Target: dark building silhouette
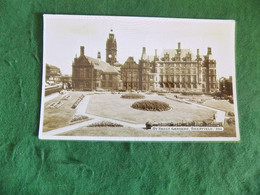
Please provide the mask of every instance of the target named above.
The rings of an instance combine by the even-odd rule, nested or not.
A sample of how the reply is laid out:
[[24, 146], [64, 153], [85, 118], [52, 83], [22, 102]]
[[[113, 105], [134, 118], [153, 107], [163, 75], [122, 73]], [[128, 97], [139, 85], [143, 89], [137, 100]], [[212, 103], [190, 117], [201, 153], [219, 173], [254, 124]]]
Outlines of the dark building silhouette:
[[233, 96], [233, 92], [232, 81], [232, 77], [230, 76], [229, 78], [221, 77], [219, 81], [219, 87], [220, 91], [224, 96], [224, 94], [229, 96]]
[[45, 78], [45, 82], [51, 84], [56, 84], [60, 82], [61, 72], [59, 68], [55, 66], [47, 64], [46, 65], [46, 71]]
[[202, 74], [203, 82], [202, 80], [203, 86], [203, 92], [209, 92], [213, 91], [217, 88], [216, 71], [216, 60], [213, 59], [212, 54], [210, 46], [208, 49], [207, 55], [204, 56], [204, 60], [202, 65]]

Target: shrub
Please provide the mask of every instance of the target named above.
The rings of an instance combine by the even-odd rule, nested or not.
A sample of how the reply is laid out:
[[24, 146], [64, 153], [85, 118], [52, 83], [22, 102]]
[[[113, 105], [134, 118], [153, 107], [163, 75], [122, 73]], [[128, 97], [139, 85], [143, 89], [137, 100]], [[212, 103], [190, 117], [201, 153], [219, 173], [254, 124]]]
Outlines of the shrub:
[[235, 116], [234, 113], [235, 112], [228, 112], [228, 116]]
[[122, 98], [129, 99], [140, 99], [144, 98], [144, 95], [133, 93], [129, 93], [128, 94], [124, 94], [120, 97]]
[[234, 97], [229, 97], [228, 99], [231, 104], [233, 104], [234, 103], [233, 98]]
[[70, 122], [71, 123], [79, 122], [84, 121], [88, 119], [88, 117], [83, 115], [74, 115]]
[[220, 92], [215, 92], [208, 94], [214, 97], [221, 97], [222, 95], [222, 93]]
[[148, 111], [165, 111], [170, 110], [170, 107], [168, 103], [167, 105], [167, 103], [155, 100], [144, 100], [140, 101], [133, 103], [131, 107], [135, 109], [143, 110]]
[[228, 120], [227, 118], [227, 123], [230, 125], [235, 125], [235, 119], [233, 118], [229, 118]]
[[60, 99], [59, 101], [51, 103], [48, 107], [49, 108], [53, 109], [51, 108], [57, 108], [61, 107], [61, 105], [63, 104]]
[[166, 94], [162, 93], [156, 93], [160, 96], [164, 96]]
[[104, 121], [100, 122], [94, 123], [88, 126], [89, 127], [123, 127], [123, 125], [114, 123], [107, 121]]
[[72, 106], [72, 107], [70, 108], [75, 109], [85, 96], [82, 94], [76, 101]]

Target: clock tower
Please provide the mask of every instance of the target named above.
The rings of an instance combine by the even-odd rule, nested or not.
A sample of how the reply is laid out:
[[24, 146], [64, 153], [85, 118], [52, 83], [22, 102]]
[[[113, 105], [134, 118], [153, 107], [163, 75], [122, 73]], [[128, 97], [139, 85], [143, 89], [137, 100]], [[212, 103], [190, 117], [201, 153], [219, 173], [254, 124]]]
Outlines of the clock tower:
[[113, 64], [117, 62], [116, 56], [117, 58], [117, 47], [116, 38], [115, 40], [114, 36], [112, 28], [109, 34], [109, 36], [106, 43], [106, 62], [110, 64], [111, 65], [115, 65]]

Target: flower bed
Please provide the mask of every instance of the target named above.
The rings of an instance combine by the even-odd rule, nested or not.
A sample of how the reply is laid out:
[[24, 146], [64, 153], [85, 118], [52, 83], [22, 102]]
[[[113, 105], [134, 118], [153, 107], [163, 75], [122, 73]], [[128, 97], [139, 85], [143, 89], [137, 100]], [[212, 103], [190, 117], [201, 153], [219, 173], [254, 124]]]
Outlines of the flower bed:
[[165, 111], [170, 110], [170, 107], [168, 103], [167, 105], [167, 103], [156, 100], [143, 100], [141, 101], [135, 102], [131, 107], [135, 109], [143, 110], [148, 111]]
[[161, 96], [165, 96], [165, 93], [157, 93], [157, 95]]
[[88, 126], [89, 127], [123, 127], [123, 125], [114, 123], [107, 121], [104, 121], [100, 122], [94, 123]]
[[82, 94], [76, 101], [72, 106], [72, 107], [70, 108], [75, 109], [85, 96]]
[[129, 99], [141, 99], [145, 97], [144, 95], [133, 93], [129, 93], [128, 94], [124, 94], [120, 97], [122, 98]]
[[70, 122], [72, 124], [85, 121], [89, 119], [87, 116], [81, 115], [74, 115]]
[[60, 101], [55, 102], [52, 103], [47, 107], [53, 109], [54, 108], [58, 108], [62, 106], [60, 105], [64, 104]]

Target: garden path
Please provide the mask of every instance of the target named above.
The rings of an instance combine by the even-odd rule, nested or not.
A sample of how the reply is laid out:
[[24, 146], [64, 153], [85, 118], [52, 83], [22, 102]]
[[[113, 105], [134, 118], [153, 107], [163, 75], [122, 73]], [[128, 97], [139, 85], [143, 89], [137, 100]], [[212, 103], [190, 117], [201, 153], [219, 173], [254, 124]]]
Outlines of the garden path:
[[44, 103], [45, 103], [59, 96], [60, 95], [57, 91], [57, 93], [54, 93], [45, 97], [44, 99]]

